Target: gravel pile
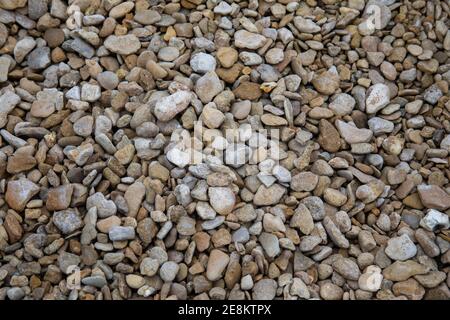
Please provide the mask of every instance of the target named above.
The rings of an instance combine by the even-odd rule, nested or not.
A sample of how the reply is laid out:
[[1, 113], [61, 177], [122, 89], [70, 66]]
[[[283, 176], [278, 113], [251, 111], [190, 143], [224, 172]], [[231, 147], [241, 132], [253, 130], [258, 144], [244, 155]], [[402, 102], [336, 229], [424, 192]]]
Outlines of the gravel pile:
[[41, 299], [49, 300], [192, 299], [314, 299], [337, 300], [374, 299], [450, 299], [450, 174], [449, 165], [450, 139], [450, 3], [446, 0], [305, 0], [168, 0], [0, 0], [0, 300]]

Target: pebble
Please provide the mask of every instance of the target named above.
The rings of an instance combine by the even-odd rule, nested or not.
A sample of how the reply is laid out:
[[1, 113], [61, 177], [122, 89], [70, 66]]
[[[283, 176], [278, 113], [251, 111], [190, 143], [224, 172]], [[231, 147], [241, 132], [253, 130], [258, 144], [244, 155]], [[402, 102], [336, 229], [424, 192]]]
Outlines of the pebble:
[[236, 200], [236, 198], [233, 192], [230, 188], [222, 187], [209, 187], [208, 192], [209, 200], [210, 204], [215, 211], [220, 214], [225, 215], [229, 213], [233, 210]]
[[168, 121], [172, 119], [179, 113], [185, 110], [189, 105], [191, 101], [192, 97], [191, 92], [187, 91], [180, 90], [171, 95], [160, 100], [156, 103], [154, 111], [156, 117], [161, 121]]
[[[447, 168], [450, 149], [448, 97], [450, 34], [446, 22], [449, 7], [439, 2], [393, 0], [251, 1], [246, 2], [185, 0], [179, 1], [90, 1], [0, 0], [0, 209], [0, 299], [35, 300], [116, 299], [196, 300], [309, 299], [332, 300], [425, 300], [450, 298], [448, 271], [450, 256], [448, 239], [450, 199]], [[81, 290], [66, 290], [66, 284], [77, 277], [73, 270], [81, 270]], [[370, 10], [379, 8], [379, 24], [374, 27]]]
[[178, 264], [172, 261], [167, 261], [162, 264], [159, 271], [159, 275], [163, 281], [167, 282], [171, 282], [174, 280], [178, 273], [180, 268]]
[[140, 41], [136, 36], [132, 34], [122, 35], [118, 36], [112, 35], [105, 39], [104, 44], [105, 47], [112, 52], [122, 55], [129, 55], [134, 53], [138, 51], [141, 47]]
[[135, 231], [133, 227], [127, 226], [128, 227], [120, 226], [113, 226], [109, 231], [108, 233], [109, 237], [112, 241], [116, 241], [133, 240], [135, 237]]
[[277, 284], [275, 280], [271, 279], [261, 279], [253, 286], [252, 297], [253, 300], [272, 300], [275, 298], [276, 294]]
[[234, 45], [239, 48], [242, 48], [254, 50], [259, 48], [263, 46], [265, 44], [266, 40], [264, 36], [250, 32], [246, 30], [238, 30], [234, 35]]
[[223, 252], [217, 249], [213, 249], [210, 253], [206, 270], [206, 277], [211, 281], [215, 281], [220, 279], [224, 270], [225, 270], [230, 260], [229, 256]]
[[366, 111], [370, 114], [374, 114], [388, 105], [390, 101], [390, 92], [389, 87], [381, 83], [372, 85], [367, 91], [366, 106]]
[[192, 69], [196, 72], [201, 73], [205, 73], [213, 71], [216, 69], [216, 61], [214, 57], [208, 54], [206, 54], [201, 52], [192, 56], [190, 61], [190, 65]]
[[404, 261], [409, 259], [415, 256], [417, 252], [417, 249], [415, 245], [411, 240], [409, 236], [405, 234], [401, 235], [401, 236], [389, 239], [385, 251], [386, 253], [391, 259]]
[[77, 211], [73, 209], [66, 209], [66, 210], [54, 212], [53, 217], [53, 222], [56, 227], [64, 234], [70, 234], [79, 229], [84, 225]]

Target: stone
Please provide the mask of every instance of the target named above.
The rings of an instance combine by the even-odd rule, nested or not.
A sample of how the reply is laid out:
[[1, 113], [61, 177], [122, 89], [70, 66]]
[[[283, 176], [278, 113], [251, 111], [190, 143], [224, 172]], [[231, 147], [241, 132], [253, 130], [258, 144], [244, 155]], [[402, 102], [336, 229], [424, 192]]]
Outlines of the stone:
[[424, 228], [429, 231], [435, 231], [438, 229], [448, 229], [450, 228], [450, 224], [449, 217], [447, 214], [441, 212], [434, 209], [429, 209], [427, 213], [420, 221], [420, 226]]
[[23, 39], [19, 40], [14, 48], [14, 59], [19, 63], [21, 63], [35, 47], [36, 45], [36, 41], [31, 37], [24, 37]]
[[399, 237], [395, 237], [388, 240], [386, 249], [385, 250], [386, 253], [391, 259], [404, 261], [409, 259], [415, 256], [417, 252], [417, 249], [415, 245], [411, 240], [408, 235], [404, 234]]
[[104, 42], [105, 47], [112, 52], [122, 55], [129, 55], [134, 53], [138, 51], [141, 47], [139, 39], [133, 34], [126, 35], [119, 35], [121, 36], [109, 35]]
[[143, 200], [145, 196], [146, 190], [146, 189], [143, 183], [139, 181], [137, 181], [130, 186], [129, 186], [127, 190], [124, 195], [124, 197], [128, 207], [128, 210], [127, 215], [131, 217], [135, 217], [137, 214]]
[[204, 220], [210, 220], [215, 218], [216, 216], [216, 212], [207, 202], [199, 201], [198, 203], [197, 201], [196, 210], [197, 214]]
[[377, 112], [382, 109], [389, 104], [390, 100], [390, 92], [389, 87], [381, 83], [377, 83], [372, 86], [367, 90], [366, 105], [366, 110], [368, 114], [373, 114]]
[[197, 81], [195, 85], [195, 92], [201, 101], [205, 103], [211, 102], [213, 98], [223, 90], [223, 86], [220, 80], [215, 72], [211, 71], [206, 73], [200, 78]]
[[300, 16], [296, 16], [294, 19], [294, 24], [297, 29], [301, 32], [308, 33], [316, 33], [320, 31], [321, 29], [315, 22], [309, 19], [304, 18]]
[[211, 281], [215, 281], [220, 279], [224, 270], [225, 270], [230, 260], [229, 256], [225, 253], [217, 249], [213, 249], [215, 250], [212, 250], [209, 256], [206, 271], [206, 277]]
[[27, 55], [27, 63], [30, 68], [36, 70], [40, 70], [45, 68], [49, 66], [51, 62], [50, 55], [50, 48], [46, 47], [39, 47], [35, 49], [32, 52]]
[[262, 94], [260, 88], [260, 87], [257, 83], [246, 81], [247, 82], [242, 82], [237, 88], [233, 90], [233, 92], [237, 98], [244, 100], [254, 100], [259, 99], [259, 98]]
[[166, 282], [172, 282], [175, 278], [180, 268], [178, 264], [172, 261], [167, 261], [162, 264], [159, 271], [159, 274], [162, 280]]
[[175, 117], [179, 113], [183, 111], [188, 107], [190, 103], [193, 95], [189, 92], [180, 90], [171, 95], [160, 100], [156, 103], [154, 111], [155, 115], [159, 120], [164, 121], [168, 121]]
[[133, 227], [129, 226], [113, 226], [109, 231], [108, 235], [111, 241], [116, 241], [133, 240], [135, 237], [135, 230]]
[[337, 152], [340, 148], [341, 144], [339, 132], [336, 129], [330, 122], [324, 119], [320, 119], [319, 126], [320, 134], [318, 140], [318, 142], [323, 149], [329, 152]]
[[252, 299], [255, 300], [272, 300], [275, 298], [276, 294], [277, 284], [275, 280], [271, 279], [262, 279], [255, 283], [255, 284], [253, 288], [252, 295]]
[[263, 185], [260, 186], [257, 191], [253, 199], [253, 201], [254, 205], [259, 206], [269, 206], [278, 203], [285, 193], [286, 191], [287, 190], [278, 184], [274, 184], [269, 187], [268, 188]]
[[302, 172], [292, 177], [290, 186], [292, 190], [301, 192], [302, 191], [311, 191], [315, 189], [319, 180], [319, 177], [315, 174], [311, 172]]
[[236, 201], [235, 195], [231, 189], [226, 187], [210, 187], [208, 190], [209, 202], [212, 207], [217, 213], [222, 215], [226, 215], [231, 212], [234, 208]]
[[98, 192], [97, 192], [87, 198], [86, 204], [86, 208], [89, 209], [96, 206], [98, 215], [101, 218], [107, 218], [107, 217], [115, 215], [117, 211], [117, 208], [115, 204], [112, 200], [107, 200], [102, 193]]
[[366, 129], [360, 129], [358, 128], [354, 125], [350, 123], [346, 123], [340, 120], [336, 120], [336, 126], [339, 131], [340, 135], [343, 137], [346, 142], [350, 144], [354, 144], [368, 142], [370, 141], [373, 135], [373, 131]]
[[71, 201], [73, 192], [73, 187], [70, 183], [66, 185], [63, 185], [49, 190], [47, 197], [46, 206], [48, 210], [53, 211], [58, 211], [66, 209], [70, 206]]
[[339, 77], [336, 72], [333, 72], [329, 70], [318, 74], [316, 74], [312, 80], [312, 83], [315, 89], [319, 92], [326, 95], [330, 95], [334, 93], [338, 89], [340, 85], [340, 81]]
[[208, 54], [200, 52], [200, 53], [195, 54], [191, 57], [190, 61], [190, 65], [194, 72], [203, 73], [201, 74], [213, 71], [216, 69], [216, 61], [214, 57]]
[[118, 76], [113, 72], [109, 71], [105, 71], [100, 73], [97, 75], [97, 80], [102, 88], [109, 90], [113, 90], [118, 86], [119, 82]]
[[234, 45], [239, 48], [255, 50], [261, 47], [265, 44], [266, 40], [264, 36], [244, 30], [239, 30], [235, 32], [234, 37]]
[[133, 18], [137, 22], [144, 25], [150, 25], [154, 24], [158, 22], [162, 19], [160, 13], [155, 10], [137, 10], [137, 11]]
[[6, 202], [10, 208], [14, 209], [15, 211], [19, 212], [23, 211], [26, 205], [31, 199], [35, 195], [39, 192], [40, 188], [36, 184], [29, 180], [25, 178], [20, 178], [17, 180], [12, 180], [8, 182], [5, 197]]
[[273, 258], [277, 256], [281, 253], [281, 250], [279, 245], [279, 241], [277, 237], [271, 233], [264, 232], [262, 232], [258, 239], [262, 246], [264, 250], [264, 251], [269, 258]]
[[154, 275], [158, 272], [159, 266], [159, 261], [156, 259], [151, 258], [147, 257], [142, 260], [140, 266], [140, 272], [141, 274], [146, 276], [150, 276], [150, 277]]
[[69, 208], [69, 209], [54, 212], [53, 217], [53, 224], [64, 234], [70, 234], [79, 229], [84, 225], [77, 211], [74, 209]]
[[393, 281], [404, 281], [413, 276], [425, 274], [429, 272], [429, 268], [419, 263], [412, 260], [405, 261], [397, 261], [392, 264], [383, 270], [383, 275], [385, 279]]
[[347, 115], [351, 113], [356, 103], [355, 99], [350, 95], [345, 93], [341, 93], [334, 96], [332, 101], [329, 105], [328, 107], [337, 115], [342, 116]]
[[237, 62], [238, 58], [238, 51], [231, 47], [220, 47], [217, 51], [216, 56], [220, 64], [225, 68], [229, 68], [231, 67]]
[[436, 185], [418, 185], [417, 188], [422, 204], [427, 208], [443, 211], [450, 208], [450, 195], [438, 186]]

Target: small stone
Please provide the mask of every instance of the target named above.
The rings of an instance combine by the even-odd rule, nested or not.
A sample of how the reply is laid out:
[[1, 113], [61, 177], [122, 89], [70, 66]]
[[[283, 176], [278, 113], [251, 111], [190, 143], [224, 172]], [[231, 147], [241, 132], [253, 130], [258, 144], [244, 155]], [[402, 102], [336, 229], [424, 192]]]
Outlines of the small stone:
[[47, 197], [46, 205], [47, 209], [51, 211], [55, 211], [67, 209], [70, 205], [72, 197], [73, 191], [73, 186], [69, 184], [63, 185], [49, 190]]
[[253, 50], [257, 49], [261, 47], [265, 44], [266, 40], [264, 36], [243, 30], [238, 30], [234, 35], [234, 43], [236, 47], [241, 48], [251, 49]]
[[272, 64], [277, 64], [283, 61], [284, 57], [284, 53], [283, 49], [279, 48], [270, 48], [266, 53], [265, 58], [267, 63]]
[[25, 56], [26, 58], [30, 52], [34, 49], [36, 45], [36, 41], [31, 37], [24, 37], [23, 39], [19, 40], [14, 48], [14, 57], [17, 62], [20, 63], [24, 60]]
[[191, 68], [196, 72], [201, 73], [205, 73], [213, 71], [216, 69], [216, 61], [214, 57], [208, 54], [206, 54], [201, 52], [196, 54], [195, 54], [191, 57], [190, 64]]
[[429, 272], [429, 268], [421, 264], [411, 260], [405, 261], [396, 261], [385, 269], [383, 271], [383, 275], [385, 279], [393, 281], [404, 281], [413, 276], [418, 275], [425, 274]]
[[263, 232], [259, 237], [259, 239], [258, 239], [262, 246], [264, 250], [264, 251], [269, 258], [273, 258], [279, 255], [281, 251], [278, 238], [274, 235], [270, 233]]
[[102, 88], [109, 90], [113, 90], [118, 86], [119, 82], [118, 76], [113, 72], [109, 71], [105, 71], [100, 73], [97, 75], [97, 80]]
[[146, 282], [144, 278], [138, 275], [132, 274], [128, 274], [130, 275], [126, 275], [125, 279], [128, 286], [132, 288], [133, 289], [138, 289], [145, 285]]
[[9, 207], [19, 212], [23, 211], [26, 205], [34, 195], [35, 195], [40, 191], [39, 187], [31, 181], [25, 178], [20, 178], [17, 180], [8, 181], [7, 190], [5, 195], [5, 199]]
[[236, 89], [232, 90], [236, 97], [242, 100], [254, 100], [258, 99], [262, 95], [259, 84], [253, 82], [245, 81], [246, 82], [242, 82]]
[[416, 187], [423, 205], [427, 208], [443, 211], [450, 208], [450, 195], [446, 192], [436, 185], [420, 185]]
[[120, 226], [115, 226], [110, 229], [108, 234], [111, 241], [116, 241], [133, 240], [135, 237], [135, 231], [133, 227], [127, 226], [128, 227]]
[[175, 117], [179, 113], [183, 111], [188, 107], [190, 103], [193, 95], [189, 92], [180, 90], [171, 95], [160, 100], [156, 103], [154, 111], [155, 115], [159, 120], [164, 121], [168, 121]]
[[162, 61], [169, 62], [173, 61], [179, 57], [180, 53], [177, 47], [165, 47], [160, 49], [158, 53], [158, 58]]
[[139, 23], [145, 25], [151, 25], [156, 23], [161, 20], [162, 17], [161, 17], [160, 13], [154, 10], [138, 10], [134, 16], [134, 20]]
[[94, 85], [87, 83], [82, 85], [81, 90], [81, 100], [91, 102], [97, 101], [101, 96], [101, 89], [98, 85]]
[[373, 114], [382, 109], [389, 104], [390, 100], [390, 92], [389, 87], [383, 84], [379, 83], [370, 87], [367, 92], [366, 105], [366, 110], [368, 114]]
[[354, 124], [348, 123], [346, 123], [340, 120], [336, 120], [336, 126], [339, 131], [340, 134], [348, 144], [353, 144], [369, 142], [373, 135], [373, 131], [366, 129], [361, 129], [357, 128]]
[[321, 29], [315, 22], [309, 19], [304, 18], [300, 16], [296, 16], [294, 19], [294, 24], [297, 29], [301, 32], [308, 33], [316, 33], [320, 31]]
[[341, 94], [336, 95], [331, 103], [329, 104], [329, 108], [337, 115], [342, 116], [350, 114], [352, 112], [356, 102], [354, 98], [350, 95], [345, 93], [341, 93]]
[[46, 47], [41, 47], [34, 49], [27, 57], [27, 63], [30, 68], [36, 70], [40, 70], [45, 68], [49, 66], [51, 62], [50, 55], [50, 48]]
[[340, 82], [339, 76], [338, 76], [336, 72], [328, 71], [320, 73], [313, 78], [312, 83], [315, 89], [319, 92], [326, 95], [330, 95], [334, 93], [339, 88]]
[[112, 35], [107, 38], [104, 42], [104, 46], [109, 50], [116, 53], [123, 55], [129, 55], [138, 51], [141, 47], [140, 41], [136, 36], [132, 34], [124, 35], [118, 36]]
[[218, 94], [223, 91], [223, 86], [220, 80], [215, 72], [211, 71], [206, 73], [202, 77], [198, 79], [195, 85], [195, 92], [201, 101], [205, 103], [211, 102], [214, 97]]
[[319, 177], [315, 174], [311, 172], [302, 172], [292, 177], [291, 184], [291, 189], [292, 189], [299, 192], [304, 191], [311, 191], [315, 189], [319, 180]]
[[76, 134], [83, 137], [87, 137], [91, 135], [92, 131], [93, 131], [94, 119], [92, 116], [88, 115], [83, 117], [82, 117], [75, 122], [73, 126], [73, 129]]
[[215, 218], [216, 214], [215, 210], [206, 202], [199, 201], [198, 203], [197, 201], [196, 210], [197, 214], [204, 220], [208, 220], [213, 219]]
[[269, 279], [262, 279], [255, 283], [254, 287], [253, 288], [252, 296], [253, 300], [272, 300], [275, 298], [276, 294], [277, 284], [275, 280]]
[[217, 51], [216, 56], [220, 63], [224, 68], [229, 68], [231, 67], [237, 62], [238, 58], [238, 53], [234, 48], [230, 47], [220, 47]]
[[233, 210], [236, 200], [236, 198], [233, 192], [230, 188], [222, 187], [211, 187], [208, 189], [208, 193], [210, 204], [215, 211], [221, 215], [225, 215], [229, 213]]
[[327, 282], [320, 286], [320, 296], [325, 300], [341, 300], [344, 292], [343, 291], [340, 287], [330, 282]]
[[179, 270], [180, 269], [178, 264], [172, 261], [168, 261], [163, 263], [161, 267], [160, 266], [159, 274], [162, 280], [166, 282], [172, 282], [175, 278]]
[[12, 288], [10, 288], [6, 291], [6, 295], [7, 295], [9, 300], [20, 300], [24, 298], [25, 296], [25, 292], [22, 288], [16, 287]]
[[227, 266], [230, 260], [229, 256], [225, 253], [217, 249], [213, 249], [215, 250], [212, 250], [209, 256], [206, 272], [206, 277], [211, 281], [215, 281], [221, 278], [223, 272]]
[[106, 200], [104, 196], [101, 192], [97, 192], [87, 198], [86, 204], [86, 208], [89, 209], [96, 206], [98, 215], [101, 218], [106, 218], [110, 216], [112, 216], [116, 214], [117, 208], [115, 204], [112, 200]]
[[420, 220], [420, 226], [424, 228], [429, 231], [434, 231], [438, 229], [449, 229], [450, 227], [449, 216], [446, 214], [441, 212], [434, 209], [430, 209], [425, 216], [425, 217]]
[[358, 280], [361, 274], [358, 265], [352, 259], [348, 258], [337, 258], [333, 263], [333, 269], [341, 275], [346, 279], [355, 281]]
[[253, 203], [258, 206], [267, 206], [277, 204], [286, 192], [286, 189], [281, 186], [277, 184], [274, 184], [269, 187], [268, 188], [263, 185], [260, 186], [257, 191], [253, 199]]

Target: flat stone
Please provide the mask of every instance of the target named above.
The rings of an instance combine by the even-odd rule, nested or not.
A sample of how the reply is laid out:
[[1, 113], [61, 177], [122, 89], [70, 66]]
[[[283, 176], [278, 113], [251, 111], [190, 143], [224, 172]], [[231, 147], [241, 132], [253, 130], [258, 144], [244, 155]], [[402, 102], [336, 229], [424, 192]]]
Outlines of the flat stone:
[[70, 234], [79, 229], [84, 225], [78, 213], [75, 209], [70, 208], [62, 211], [58, 211], [53, 214], [53, 222], [56, 227], [64, 234]]
[[415, 244], [411, 240], [408, 235], [404, 234], [399, 237], [392, 238], [388, 240], [387, 245], [385, 251], [386, 253], [391, 259], [404, 261], [409, 259], [415, 256], [417, 252], [417, 248]]
[[223, 272], [227, 266], [230, 260], [229, 256], [225, 253], [217, 249], [213, 249], [210, 253], [206, 270], [206, 277], [211, 281], [215, 281], [220, 279], [222, 275]]
[[136, 36], [132, 34], [124, 35], [118, 36], [112, 35], [107, 38], [104, 42], [105, 47], [112, 52], [117, 53], [123, 55], [129, 55], [138, 51], [141, 47], [140, 41]]
[[17, 212], [21, 212], [25, 207], [31, 198], [39, 192], [39, 186], [29, 180], [25, 178], [20, 178], [17, 180], [13, 180], [8, 182], [7, 186], [7, 190], [5, 195], [5, 199], [9, 207], [17, 211]]
[[450, 208], [450, 195], [438, 186], [436, 185], [420, 185], [416, 187], [423, 205], [427, 208], [443, 211]]

